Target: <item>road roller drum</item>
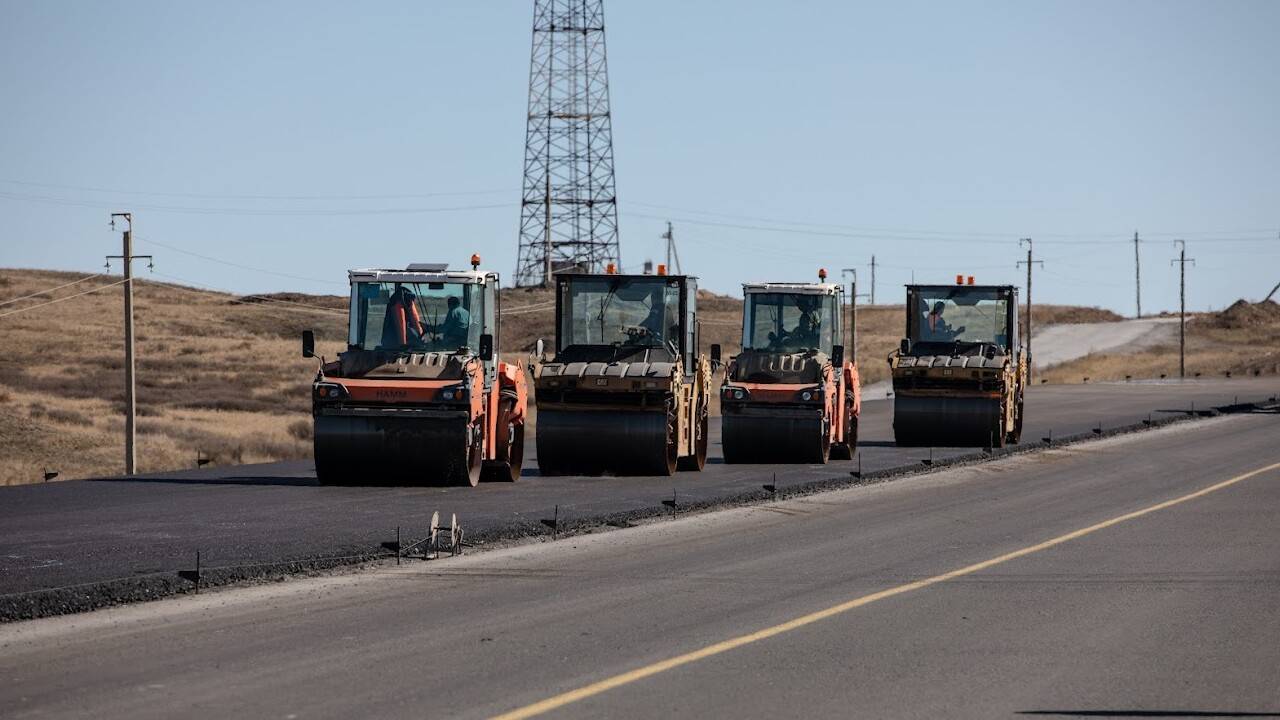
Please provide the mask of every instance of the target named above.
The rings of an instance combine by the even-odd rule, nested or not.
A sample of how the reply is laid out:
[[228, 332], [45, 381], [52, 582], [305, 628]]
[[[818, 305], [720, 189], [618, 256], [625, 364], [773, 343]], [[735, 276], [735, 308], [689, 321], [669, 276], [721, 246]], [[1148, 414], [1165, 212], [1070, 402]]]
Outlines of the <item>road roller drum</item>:
[[536, 437], [538, 464], [543, 475], [575, 474], [588, 475], [671, 475], [676, 471], [677, 455], [672, 416], [664, 411], [617, 411], [546, 409], [539, 411]]
[[463, 418], [454, 420], [410, 418], [320, 416], [315, 419], [314, 451], [317, 475], [323, 484], [476, 485], [480, 477], [483, 461], [480, 432]]
[[830, 446], [823, 418], [810, 412], [802, 416], [785, 416], [775, 413], [750, 415], [739, 414], [722, 416], [722, 445], [725, 462], [730, 464], [741, 463], [797, 462], [808, 463], [824, 463], [828, 460]]

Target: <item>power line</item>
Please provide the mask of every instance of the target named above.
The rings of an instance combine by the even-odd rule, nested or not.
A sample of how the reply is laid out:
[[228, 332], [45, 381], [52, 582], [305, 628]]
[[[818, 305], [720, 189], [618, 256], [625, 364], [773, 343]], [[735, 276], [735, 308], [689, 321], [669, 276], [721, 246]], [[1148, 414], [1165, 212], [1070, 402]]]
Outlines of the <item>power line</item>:
[[285, 278], [334, 285], [346, 285], [336, 281], [319, 279], [294, 275], [252, 266], [194, 252], [146, 237], [139, 240], [187, 255], [208, 261], [233, 267]]
[[102, 273], [99, 273], [83, 277], [77, 280], [50, 288], [31, 294], [14, 298], [0, 302], [0, 306], [8, 305], [19, 301], [36, 297], [61, 289], [84, 282], [88, 280], [102, 276]]
[[[216, 288], [183, 278], [159, 272], [152, 272], [157, 276], [167, 278], [184, 285], [160, 283], [144, 278], [140, 278], [154, 286], [185, 291], [193, 293], [231, 296], [228, 301], [234, 304], [267, 309], [293, 310], [303, 312], [317, 312], [342, 316], [348, 315], [345, 311], [260, 295], [240, 295], [228, 290]], [[261, 304], [250, 300], [262, 301]], [[279, 304], [283, 307], [272, 307]]]
[[[838, 237], [873, 240], [878, 239], [894, 239], [924, 242], [959, 242], [953, 238], [924, 238], [912, 236], [877, 233], [813, 230], [783, 227], [772, 227], [760, 225], [700, 220], [685, 218], [672, 218], [679, 222], [696, 225], [751, 230], [799, 235], [807, 235], [823, 237]], [[653, 215], [628, 211], [623, 211], [623, 215], [648, 219], [667, 220], [665, 216]], [[1006, 245], [1014, 240], [964, 240], [968, 243], [998, 244]]]
[[[644, 202], [626, 202], [625, 205], [678, 211], [696, 215], [744, 220], [786, 227], [766, 227], [757, 225], [717, 223], [684, 219], [680, 221], [695, 224], [767, 231], [872, 239], [901, 239], [923, 241], [945, 241], [966, 239], [970, 242], [981, 242], [973, 238], [988, 238], [985, 242], [995, 244], [1012, 243], [1014, 233], [983, 231], [916, 230], [912, 229], [867, 227], [723, 213]], [[366, 201], [416, 199], [505, 194], [514, 190], [490, 190], [358, 195], [327, 194], [305, 195], [232, 193], [224, 194], [130, 190], [0, 179], [0, 183], [38, 188], [109, 194], [204, 199], [301, 201]], [[180, 213], [275, 216], [327, 216], [397, 214], [412, 214], [512, 208], [513, 202], [428, 208], [408, 207], [347, 209], [250, 208], [173, 206], [169, 205], [137, 206], [151, 211]], [[1200, 236], [1198, 242], [1245, 243], [1275, 242], [1275, 228], [1260, 229], [1156, 232], [1144, 233], [1146, 237]], [[1071, 234], [1038, 233], [1041, 243], [1066, 244], [1117, 244], [1131, 240], [1116, 233]], [[98, 201], [0, 191], [0, 198], [79, 207], [102, 208], [116, 205]], [[649, 219], [665, 219], [661, 216], [628, 211], [624, 214]], [[836, 229], [843, 232], [826, 231], [820, 232], [796, 230], [792, 228]], [[1252, 234], [1266, 234], [1266, 237], [1239, 237]]]
[[[856, 226], [836, 223], [816, 223], [811, 221], [791, 220], [717, 212], [658, 204], [630, 201], [619, 201], [622, 205], [680, 212], [696, 215], [769, 224], [774, 225], [834, 229], [874, 235], [878, 237], [886, 233], [893, 235], [940, 235], [942, 239], [979, 238], [1012, 238], [1016, 233], [1007, 232], [979, 231], [917, 230], [910, 229]], [[1275, 239], [1275, 228], [1209, 231], [1178, 231], [1145, 233], [1151, 237], [1201, 235], [1210, 236], [1215, 235], [1228, 237], [1214, 238], [1219, 241], [1244, 242], [1263, 242]], [[1059, 238], [1053, 242], [1066, 243], [1073, 239], [1080, 244], [1113, 243], [1124, 242], [1128, 239], [1113, 233], [1039, 233], [1036, 237]], [[1249, 234], [1266, 234], [1270, 237], [1254, 238], [1229, 237]], [[627, 211], [627, 214], [653, 219], [661, 219], [655, 216]]]
[[1086, 279], [1068, 275], [1041, 266], [1040, 271], [1044, 273], [1060, 279], [1066, 280], [1080, 286], [1097, 286], [1115, 288], [1126, 287], [1128, 283], [1102, 282], [1094, 278]]
[[519, 315], [538, 311], [548, 309], [554, 306], [557, 301], [554, 300], [532, 304], [518, 307], [507, 310], [504, 309], [501, 313], [502, 316], [508, 316]]
[[105, 285], [99, 286], [90, 290], [67, 296], [43, 303], [22, 308], [10, 311], [0, 314], [0, 318], [6, 317], [36, 309], [93, 293], [130, 282], [130, 279], [124, 279], [119, 281]]
[[[205, 193], [109, 188], [0, 178], [0, 183], [33, 188], [108, 194], [217, 200], [264, 200], [297, 202], [398, 200], [511, 194], [519, 191], [512, 188], [465, 191], [438, 191], [403, 193], [351, 194]], [[790, 226], [838, 229], [860, 232], [917, 235], [936, 235], [954, 238], [963, 237], [1005, 238], [1017, 234], [1012, 232], [927, 230], [859, 226], [837, 223], [821, 223], [805, 220], [782, 219], [720, 212], [645, 202], [621, 201], [622, 205], [681, 212], [695, 215]], [[1152, 232], [1143, 234], [1148, 237], [1223, 236], [1211, 240], [1230, 242], [1260, 242], [1274, 239], [1275, 228]], [[1084, 239], [1092, 238], [1108, 242], [1119, 242], [1119, 236], [1111, 240], [1111, 233], [1037, 233], [1040, 238]], [[434, 209], [408, 208], [403, 212], [428, 212]], [[1234, 236], [1268, 234], [1266, 238], [1242, 238]], [[15, 199], [23, 197], [15, 194], [0, 192]], [[73, 199], [47, 198], [73, 203]]]
[[[951, 237], [968, 236], [1008, 237], [1010, 233], [988, 233], [911, 230], [865, 227], [831, 223], [817, 223], [809, 221], [787, 220], [755, 216], [731, 214], [631, 201], [620, 203], [626, 206], [632, 206], [663, 210], [668, 210], [696, 215], [779, 225], [846, 230], [871, 233], [880, 233], [884, 232], [929, 235], [946, 235]], [[641, 216], [637, 213], [627, 213]]]
[[[1005, 240], [964, 237], [959, 233], [943, 237], [924, 237], [900, 233], [876, 232], [859, 232], [807, 229], [800, 227], [776, 227], [754, 224], [736, 223], [680, 218], [673, 218], [679, 222], [703, 226], [820, 237], [837, 237], [867, 240], [898, 240], [922, 243], [950, 243], [958, 245], [984, 244], [1006, 246], [1016, 242], [1015, 237]], [[1130, 242], [1127, 238], [1118, 236], [1112, 239], [1050, 239], [1041, 242], [1064, 245], [1113, 245]], [[1274, 242], [1273, 238], [1219, 238], [1219, 242]], [[665, 221], [666, 217], [623, 210], [625, 216]]]
[[[422, 214], [494, 209], [512, 209], [516, 205], [512, 203], [467, 205], [427, 208], [410, 207], [363, 209], [309, 209], [231, 208], [221, 207], [209, 208], [162, 205], [133, 205], [152, 212], [165, 212], [182, 214], [213, 215], [325, 217], [413, 214]], [[0, 191], [0, 198], [12, 200], [98, 209], [115, 207], [116, 204], [93, 201], [82, 201], [49, 196], [29, 195]]]
[[107, 188], [57, 184], [5, 179], [0, 182], [8, 184], [38, 188], [123, 195], [167, 197], [198, 199], [239, 200], [316, 201], [348, 200], [353, 201], [391, 200], [417, 199], [439, 197], [513, 194], [519, 191], [511, 189], [390, 194], [351, 195], [336, 194], [330, 195], [246, 194], [219, 194], [155, 191], [124, 190]]

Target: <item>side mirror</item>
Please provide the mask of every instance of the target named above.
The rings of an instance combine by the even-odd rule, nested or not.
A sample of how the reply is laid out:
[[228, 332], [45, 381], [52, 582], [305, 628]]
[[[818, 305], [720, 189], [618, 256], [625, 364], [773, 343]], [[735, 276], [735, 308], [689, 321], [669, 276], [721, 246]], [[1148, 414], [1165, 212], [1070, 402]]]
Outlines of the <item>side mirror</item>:
[[905, 355], [910, 354], [912, 345], [910, 338], [902, 338], [899, 349], [901, 354]]
[[314, 332], [311, 330], [304, 330], [302, 333], [302, 357], [309, 358], [315, 357], [315, 343]]
[[484, 362], [489, 362], [493, 360], [494, 354], [494, 339], [492, 335], [487, 333], [480, 336], [479, 345], [479, 357]]
[[534, 356], [541, 362], [545, 361], [545, 341], [540, 337], [535, 344]]
[[833, 347], [831, 360], [833, 365], [838, 368], [842, 366], [844, 362], [844, 349], [843, 345], [834, 345]]
[[713, 343], [710, 347], [710, 359], [712, 363], [719, 364], [722, 360], [722, 350], [721, 345], [717, 343]]

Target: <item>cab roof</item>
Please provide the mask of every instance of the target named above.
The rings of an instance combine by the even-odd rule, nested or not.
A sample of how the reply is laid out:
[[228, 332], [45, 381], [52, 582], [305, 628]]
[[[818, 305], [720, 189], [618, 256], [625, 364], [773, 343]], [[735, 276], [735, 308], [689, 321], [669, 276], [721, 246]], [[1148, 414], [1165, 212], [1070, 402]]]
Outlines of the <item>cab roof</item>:
[[359, 282], [439, 282], [461, 284], [482, 284], [498, 278], [497, 273], [480, 270], [448, 270], [447, 264], [432, 264], [422, 263], [409, 265], [406, 269], [382, 269], [370, 268], [349, 270], [349, 280], [352, 284]]
[[555, 273], [555, 278], [604, 278], [637, 279], [698, 280], [697, 276], [687, 275], [667, 274], [663, 275], [653, 274], [617, 273], [610, 274], [606, 273], [562, 272]]
[[832, 283], [798, 283], [776, 282], [743, 283], [744, 294], [762, 293], [771, 292], [801, 294], [826, 295], [833, 295], [842, 291], [843, 286]]
[[1018, 287], [1010, 284], [1004, 285], [981, 284], [965, 285], [939, 283], [935, 284], [908, 284], [904, 286], [910, 290], [929, 289], [943, 289], [950, 290], [954, 289], [997, 290], [1007, 290], [1016, 291]]

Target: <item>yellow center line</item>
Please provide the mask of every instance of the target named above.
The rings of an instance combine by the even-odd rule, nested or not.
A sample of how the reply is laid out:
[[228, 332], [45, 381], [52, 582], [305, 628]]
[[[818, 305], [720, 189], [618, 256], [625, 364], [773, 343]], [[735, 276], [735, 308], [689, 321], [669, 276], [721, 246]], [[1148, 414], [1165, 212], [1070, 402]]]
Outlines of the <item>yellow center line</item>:
[[1228, 487], [1247, 479], [1280, 468], [1279, 462], [1238, 475], [1197, 491], [1085, 527], [1024, 548], [954, 570], [859, 597], [800, 617], [622, 673], [496, 716], [492, 720], [519, 720], [534, 717], [622, 686], [713, 656], [810, 625], [881, 600], [975, 573], [1006, 562], [1042, 551], [1112, 526], [1181, 504]]

